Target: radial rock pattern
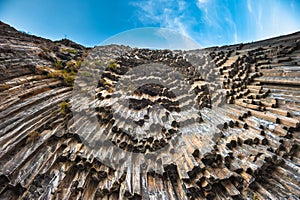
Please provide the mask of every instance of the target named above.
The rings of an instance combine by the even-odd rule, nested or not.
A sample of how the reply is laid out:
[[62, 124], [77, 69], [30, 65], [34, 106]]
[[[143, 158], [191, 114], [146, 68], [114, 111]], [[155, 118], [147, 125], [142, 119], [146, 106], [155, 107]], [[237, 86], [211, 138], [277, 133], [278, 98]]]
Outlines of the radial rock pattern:
[[247, 44], [208, 48], [204, 50], [182, 51], [135, 49], [128, 47], [112, 45], [89, 49], [68, 40], [52, 41], [21, 33], [1, 22], [0, 27], [0, 98], [0, 199], [281, 199], [300, 199], [300, 153], [299, 148], [300, 134], [300, 33]]

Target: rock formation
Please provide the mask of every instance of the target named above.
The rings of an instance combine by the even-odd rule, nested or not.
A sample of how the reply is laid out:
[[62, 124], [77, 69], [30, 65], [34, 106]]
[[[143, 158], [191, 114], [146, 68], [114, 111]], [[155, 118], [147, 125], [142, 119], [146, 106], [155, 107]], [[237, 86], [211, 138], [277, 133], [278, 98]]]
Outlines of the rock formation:
[[[0, 175], [0, 199], [300, 199], [300, 50], [300, 32], [253, 43], [208, 48], [203, 50], [182, 51], [138, 49], [129, 47], [114, 45], [86, 48], [66, 39], [56, 42], [19, 32], [1, 21], [0, 26]], [[93, 79], [94, 74], [100, 75], [94, 84]], [[94, 66], [85, 71], [81, 71], [87, 66]], [[136, 70], [141, 66], [143, 70]]]

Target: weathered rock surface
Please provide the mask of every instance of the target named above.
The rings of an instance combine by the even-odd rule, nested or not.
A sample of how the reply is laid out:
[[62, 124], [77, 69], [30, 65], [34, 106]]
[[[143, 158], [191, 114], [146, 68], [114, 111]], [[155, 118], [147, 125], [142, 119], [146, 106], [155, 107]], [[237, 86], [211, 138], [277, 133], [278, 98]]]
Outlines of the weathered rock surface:
[[[300, 193], [300, 88], [300, 32], [293, 34], [254, 43], [210, 48], [205, 49], [207, 57], [203, 57], [200, 50], [190, 51], [148, 50], [113, 45], [89, 49], [68, 40], [53, 42], [49, 40], [21, 33], [1, 22], [0, 29], [0, 199], [7, 199], [255, 199], [300, 199]], [[82, 141], [86, 137], [71, 128], [77, 124], [81, 124], [82, 129], [91, 127], [88, 122], [83, 122], [73, 116], [72, 110], [86, 106], [83, 101], [75, 101], [72, 95], [74, 78], [87, 56], [93, 56], [95, 60], [104, 61], [115, 60], [103, 71], [94, 94], [83, 82], [75, 82], [82, 92], [95, 95], [97, 119], [96, 123], [108, 131], [104, 138], [125, 151], [149, 154], [165, 146], [168, 156], [156, 158], [155, 162], [162, 162], [162, 174], [146, 167], [138, 162], [132, 165], [124, 172], [102, 162], [97, 153]], [[171, 70], [180, 72], [189, 84], [190, 93], [182, 94], [177, 91], [187, 91], [180, 81], [170, 82], [166, 73], [166, 80], [157, 80], [171, 87], [166, 87], [162, 84], [144, 84], [134, 90], [127, 106], [117, 102], [118, 98], [127, 95], [117, 83], [122, 81], [125, 86], [129, 79], [139, 83], [139, 78], [145, 81], [149, 76], [127, 75], [129, 70], [146, 63], [166, 64]], [[99, 149], [104, 158], [127, 162], [122, 152], [112, 152], [102, 142], [104, 147]], [[156, 104], [161, 105], [167, 112], [153, 112], [146, 109]], [[208, 80], [221, 81], [223, 88], [208, 82]], [[111, 110], [117, 106], [122, 112], [113, 115]], [[133, 123], [125, 118], [130, 114], [135, 117]], [[225, 104], [215, 106], [222, 103], [222, 91], [225, 92]], [[142, 132], [148, 130], [147, 134], [135, 135], [130, 133]], [[193, 104], [197, 105], [198, 112], [189, 108]], [[151, 128], [152, 124], [161, 127], [160, 131]], [[198, 66], [193, 65], [193, 59], [202, 64]], [[213, 68], [206, 67], [213, 62]], [[97, 137], [87, 136], [97, 141]]]

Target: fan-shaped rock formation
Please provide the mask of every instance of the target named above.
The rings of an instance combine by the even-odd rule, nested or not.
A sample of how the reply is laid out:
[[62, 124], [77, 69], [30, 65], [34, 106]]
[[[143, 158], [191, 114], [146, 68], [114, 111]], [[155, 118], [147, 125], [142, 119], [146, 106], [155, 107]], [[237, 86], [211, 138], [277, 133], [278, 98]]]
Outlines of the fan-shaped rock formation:
[[49, 40], [21, 33], [1, 22], [0, 27], [0, 166], [0, 199], [281, 199], [300, 199], [300, 193], [300, 86], [300, 32], [253, 43], [209, 48], [204, 50], [182, 51], [138, 49], [115, 45], [86, 48], [67, 40], [53, 42]]

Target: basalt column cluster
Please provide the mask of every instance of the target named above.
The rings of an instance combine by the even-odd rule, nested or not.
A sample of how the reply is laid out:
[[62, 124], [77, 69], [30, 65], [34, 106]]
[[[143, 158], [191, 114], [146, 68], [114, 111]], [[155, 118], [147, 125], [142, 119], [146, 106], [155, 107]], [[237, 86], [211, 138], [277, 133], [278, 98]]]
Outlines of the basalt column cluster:
[[[22, 33], [1, 22], [0, 29], [0, 199], [281, 199], [300, 199], [300, 173], [300, 32], [253, 43], [208, 48], [203, 50], [182, 51], [138, 49], [129, 47], [114, 45], [86, 48], [69, 40], [53, 41]], [[74, 81], [80, 72], [88, 81], [92, 74], [80, 71], [92, 55], [96, 65], [105, 64], [93, 91], [87, 83]], [[74, 117], [74, 109], [83, 112], [92, 104], [96, 105], [93, 114], [97, 117], [95, 121], [84, 121]], [[120, 170], [122, 163], [129, 162], [124, 152], [142, 154], [145, 163], [132, 159], [127, 168]], [[86, 101], [74, 98], [73, 92], [75, 87], [83, 94], [94, 95], [93, 102]], [[102, 133], [99, 143], [96, 135], [83, 135], [88, 130], [93, 129], [93, 123], [101, 128], [97, 131]], [[96, 150], [90, 147], [87, 141], [95, 141], [100, 147]], [[151, 167], [151, 163], [157, 163], [162, 168], [156, 169]], [[121, 165], [108, 164], [112, 160], [117, 160]], [[132, 73], [141, 65], [145, 70]], [[178, 80], [169, 75], [178, 73]], [[147, 66], [151, 64], [154, 66], [152, 72]], [[162, 77], [152, 80], [150, 75]], [[162, 152], [154, 157], [150, 155], [157, 152]], [[126, 83], [129, 79], [134, 87]]]

